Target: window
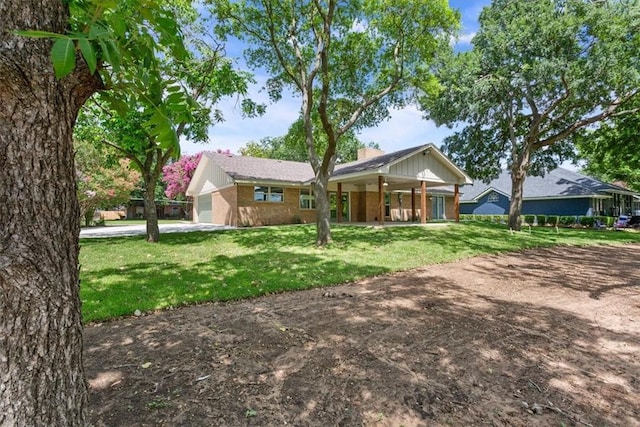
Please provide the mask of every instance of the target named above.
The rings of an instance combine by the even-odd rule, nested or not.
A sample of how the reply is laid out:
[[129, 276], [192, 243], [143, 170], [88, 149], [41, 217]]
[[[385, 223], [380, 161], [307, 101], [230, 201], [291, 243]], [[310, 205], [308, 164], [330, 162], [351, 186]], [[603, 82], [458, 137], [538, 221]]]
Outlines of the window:
[[312, 189], [300, 189], [300, 209], [315, 209], [315, 197]]
[[499, 202], [499, 195], [497, 192], [493, 192], [489, 194], [487, 200], [488, 202], [493, 203]]
[[283, 187], [258, 186], [254, 186], [254, 201], [284, 202], [284, 191]]

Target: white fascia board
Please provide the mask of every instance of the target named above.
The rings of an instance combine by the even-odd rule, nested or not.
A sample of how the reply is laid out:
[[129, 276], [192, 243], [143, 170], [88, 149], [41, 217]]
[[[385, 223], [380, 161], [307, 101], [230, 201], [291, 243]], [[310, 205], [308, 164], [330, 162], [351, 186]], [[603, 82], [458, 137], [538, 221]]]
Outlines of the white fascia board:
[[269, 180], [252, 180], [240, 179], [238, 180], [234, 180], [235, 184], [251, 185], [258, 186], [271, 186], [292, 187], [304, 187], [310, 184], [298, 182], [277, 181]]
[[193, 196], [195, 195], [194, 191], [202, 177], [210, 160], [208, 155], [205, 151], [202, 155], [197, 167], [193, 175], [189, 185], [186, 191], [185, 190], [185, 195], [189, 196]]
[[497, 189], [494, 187], [489, 187], [478, 195], [471, 201], [467, 201], [467, 203], [477, 202], [479, 199], [492, 192], [495, 192], [500, 194], [510, 199], [511, 196], [502, 191]]

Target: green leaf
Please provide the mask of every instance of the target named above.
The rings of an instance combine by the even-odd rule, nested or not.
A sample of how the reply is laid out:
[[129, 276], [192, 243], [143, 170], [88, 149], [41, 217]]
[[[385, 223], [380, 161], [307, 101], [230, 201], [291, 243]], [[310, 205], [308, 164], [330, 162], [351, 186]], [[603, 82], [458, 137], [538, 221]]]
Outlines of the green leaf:
[[120, 66], [121, 60], [121, 55], [119, 50], [115, 43], [111, 40], [106, 40], [106, 46], [109, 52], [110, 63], [116, 72], [118, 71]]
[[108, 94], [103, 94], [103, 97], [109, 105], [111, 109], [115, 110], [121, 117], [125, 117], [129, 109], [129, 105], [124, 100], [115, 97]]
[[59, 38], [63, 37], [60, 34], [46, 31], [32, 30], [28, 30], [24, 31], [15, 31], [15, 34], [22, 36], [34, 38]]
[[71, 73], [75, 67], [75, 47], [72, 39], [66, 38], [60, 38], [54, 42], [51, 51], [51, 56], [56, 77], [60, 79]]
[[106, 62], [110, 64], [111, 62], [110, 53], [109, 55], [109, 50], [104, 40], [99, 39], [98, 42], [100, 46], [101, 53], [104, 60]]
[[78, 44], [82, 55], [89, 68], [89, 69], [92, 74], [96, 72], [97, 64], [96, 54], [94, 49], [89, 40], [85, 38], [78, 39]]
[[115, 45], [111, 40], [98, 39], [98, 41], [103, 60], [112, 66], [114, 71], [118, 72], [120, 64], [120, 54]]
[[99, 38], [105, 39], [109, 36], [109, 31], [103, 26], [99, 24], [93, 24], [89, 29], [89, 37], [93, 39], [101, 39]]

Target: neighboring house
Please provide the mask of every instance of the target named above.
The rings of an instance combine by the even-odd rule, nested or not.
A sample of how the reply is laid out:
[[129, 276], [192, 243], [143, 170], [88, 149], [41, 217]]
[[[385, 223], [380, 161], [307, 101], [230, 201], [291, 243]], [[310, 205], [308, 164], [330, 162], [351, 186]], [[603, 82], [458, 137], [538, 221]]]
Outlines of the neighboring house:
[[[541, 177], [532, 176], [527, 177], [524, 184], [522, 214], [539, 214], [573, 216], [590, 216], [597, 215], [614, 216], [633, 212], [640, 208], [638, 204], [638, 194], [619, 186], [608, 184], [587, 176], [562, 168], [558, 168]], [[503, 171], [500, 176], [489, 183], [476, 182], [472, 185], [465, 187], [465, 191], [460, 200], [460, 213], [465, 214], [478, 214], [497, 215], [508, 214], [511, 195], [511, 177], [509, 171]]]
[[[190, 220], [193, 204], [189, 201], [161, 200], [156, 199], [156, 209], [158, 219], [179, 219]], [[142, 219], [146, 218], [146, 210], [144, 200], [139, 198], [130, 198], [126, 208], [126, 219]]]
[[[458, 219], [459, 186], [472, 183], [471, 179], [431, 143], [387, 154], [371, 148], [359, 150], [357, 161], [336, 166], [329, 183], [332, 219], [338, 222], [366, 222], [403, 221], [441, 219]], [[186, 193], [194, 199], [193, 221], [198, 222], [242, 226], [267, 225], [295, 223], [311, 223], [316, 221], [315, 198], [313, 192], [314, 173], [309, 163], [240, 156], [207, 152], [203, 154]]]

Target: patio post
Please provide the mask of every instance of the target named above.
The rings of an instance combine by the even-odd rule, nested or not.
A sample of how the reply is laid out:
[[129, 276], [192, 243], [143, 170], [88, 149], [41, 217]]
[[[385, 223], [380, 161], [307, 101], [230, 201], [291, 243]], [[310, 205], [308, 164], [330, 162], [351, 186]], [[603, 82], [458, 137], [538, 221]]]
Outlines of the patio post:
[[378, 176], [378, 190], [379, 194], [378, 213], [378, 221], [379, 225], [384, 225], [384, 194], [383, 190], [384, 186], [384, 179], [382, 175]]
[[460, 210], [459, 189], [459, 185], [455, 183], [454, 190], [454, 210], [455, 222], [458, 223], [460, 222]]
[[427, 194], [426, 183], [425, 181], [421, 181], [421, 223], [424, 224], [426, 223], [427, 201]]
[[414, 222], [416, 219], [416, 215], [415, 196], [415, 188], [412, 187], [411, 190], [411, 222]]
[[337, 185], [337, 190], [336, 209], [336, 213], [337, 223], [341, 223], [342, 221], [342, 184], [340, 181]]

